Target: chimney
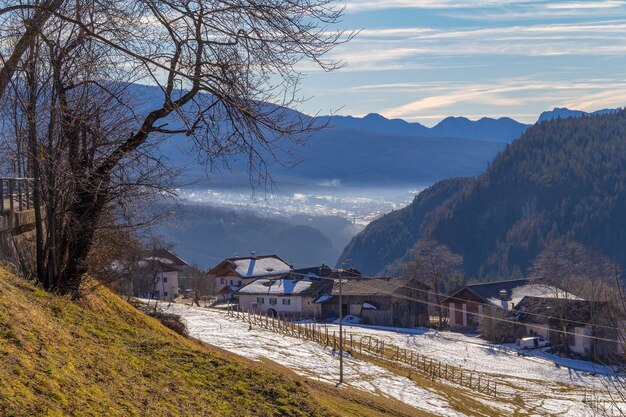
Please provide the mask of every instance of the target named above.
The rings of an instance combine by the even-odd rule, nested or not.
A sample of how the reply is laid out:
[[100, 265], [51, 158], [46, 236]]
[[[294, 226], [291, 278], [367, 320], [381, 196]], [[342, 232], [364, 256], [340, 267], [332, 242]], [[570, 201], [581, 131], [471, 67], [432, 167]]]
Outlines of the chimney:
[[508, 293], [506, 289], [502, 289], [501, 291], [500, 289], [499, 295], [501, 302], [501, 307], [506, 310], [508, 310]]
[[251, 251], [251, 258], [253, 259], [257, 259], [256, 252], [257, 251]]

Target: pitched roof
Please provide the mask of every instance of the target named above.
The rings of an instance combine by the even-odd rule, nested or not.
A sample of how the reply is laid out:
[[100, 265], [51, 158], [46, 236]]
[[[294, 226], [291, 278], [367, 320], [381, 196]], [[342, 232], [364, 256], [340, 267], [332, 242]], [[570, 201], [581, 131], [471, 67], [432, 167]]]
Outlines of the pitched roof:
[[353, 279], [362, 277], [361, 273], [357, 270], [353, 268], [343, 269], [334, 269], [324, 264], [320, 264], [322, 265], [316, 267], [302, 268], [293, 270], [291, 274], [294, 278], [304, 277], [308, 277], [315, 278], [313, 277], [334, 278]]
[[144, 272], [178, 272], [181, 270], [179, 266], [175, 266], [172, 262], [164, 262], [162, 258], [147, 258], [138, 262], [138, 266], [144, 270]]
[[465, 287], [484, 300], [488, 303], [490, 298], [500, 299], [500, 293], [502, 290], [506, 290], [508, 294], [511, 294], [514, 288], [523, 286], [529, 283], [529, 279], [525, 279], [507, 280], [484, 283], [470, 284], [466, 285]]
[[[360, 279], [343, 280], [342, 285], [342, 294], [348, 296], [392, 296], [401, 290], [406, 288], [410, 289], [412, 288], [420, 290], [427, 290], [430, 288], [425, 284], [410, 278], [362, 278]], [[339, 295], [339, 283], [334, 283], [332, 291], [332, 295]]]
[[[508, 301], [511, 301], [513, 305], [517, 305], [524, 297], [553, 298], [564, 299], [581, 300], [581, 298], [555, 286], [542, 284], [527, 284], [511, 288], [511, 292], [507, 292], [508, 296]], [[492, 297], [488, 298], [488, 301], [496, 305], [500, 305], [501, 301], [500, 296], [496, 297]]]
[[250, 295], [282, 295], [287, 296], [291, 295], [306, 296], [311, 296], [316, 295], [325, 290], [330, 289], [332, 282], [324, 280], [305, 279], [280, 278], [282, 279], [259, 279], [241, 288], [237, 294]]
[[291, 272], [295, 278], [309, 275], [310, 276], [325, 277], [329, 277], [333, 274], [335, 270], [331, 268], [324, 264], [319, 265], [321, 266], [313, 267], [296, 269]]
[[158, 258], [162, 261], [167, 263], [171, 263], [174, 265], [183, 267], [189, 264], [183, 260], [175, 254], [170, 250], [166, 248], [159, 248], [150, 252], [150, 256]]
[[608, 305], [606, 302], [596, 302], [577, 299], [567, 299], [526, 296], [518, 303], [513, 312], [509, 314], [508, 318], [522, 323], [535, 324], [559, 324], [561, 319], [572, 322], [587, 323], [592, 323], [597, 313], [604, 311]]
[[229, 258], [223, 261], [207, 273], [210, 275], [217, 275], [222, 268], [226, 267], [234, 273], [243, 278], [249, 278], [275, 276], [283, 275], [288, 273], [292, 270], [291, 266], [279, 257], [275, 255], [266, 255], [264, 256], [256, 256]]
[[511, 301], [514, 306], [518, 303], [525, 297], [529, 296], [545, 298], [549, 298], [554, 297], [559, 298], [580, 299], [580, 298], [557, 287], [550, 285], [532, 283], [528, 278], [512, 280], [498, 281], [485, 283], [469, 284], [447, 297], [442, 303], [456, 302], [462, 299], [461, 292], [466, 290], [472, 293], [486, 304], [501, 305], [501, 293], [505, 290], [507, 297], [507, 301]]

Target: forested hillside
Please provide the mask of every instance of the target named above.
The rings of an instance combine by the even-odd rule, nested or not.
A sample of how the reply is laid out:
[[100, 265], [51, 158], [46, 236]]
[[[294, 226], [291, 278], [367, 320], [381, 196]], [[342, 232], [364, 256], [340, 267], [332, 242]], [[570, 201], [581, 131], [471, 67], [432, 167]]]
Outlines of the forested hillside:
[[[465, 273], [470, 276], [507, 276], [517, 273], [525, 274], [532, 261], [549, 241], [563, 238], [576, 241], [591, 249], [602, 252], [622, 266], [626, 266], [626, 248], [623, 244], [626, 228], [624, 209], [626, 205], [626, 110], [614, 114], [548, 121], [534, 126], [498, 156], [483, 175], [466, 183], [460, 190], [424, 215], [417, 217], [397, 214], [418, 210], [428, 194], [417, 197], [409, 208], [390, 214], [371, 224], [346, 247], [341, 259], [351, 258], [354, 267], [373, 273], [383, 269], [392, 257], [406, 254], [419, 238], [431, 237], [448, 246], [453, 252], [463, 255]], [[380, 262], [360, 265], [357, 261], [388, 252], [394, 255], [380, 258]], [[431, 187], [429, 193], [443, 186], [444, 182]], [[411, 231], [409, 239], [401, 238], [407, 230]]]
[[344, 250], [338, 262], [338, 267], [346, 263], [357, 266], [362, 273], [375, 274], [383, 269], [386, 265], [403, 256], [407, 251], [420, 237], [423, 225], [428, 224], [428, 220], [436, 208], [458, 191], [469, 182], [469, 178], [460, 177], [441, 181], [426, 189], [416, 196], [412, 204], [399, 210], [390, 213], [370, 223], [367, 228], [351, 240]]

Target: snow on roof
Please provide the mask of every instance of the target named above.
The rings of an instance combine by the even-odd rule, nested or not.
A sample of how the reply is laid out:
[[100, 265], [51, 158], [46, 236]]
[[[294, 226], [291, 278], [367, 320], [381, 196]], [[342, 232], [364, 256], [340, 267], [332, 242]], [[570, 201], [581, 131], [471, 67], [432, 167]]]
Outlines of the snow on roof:
[[232, 259], [231, 261], [235, 264], [236, 268], [235, 270], [237, 274], [245, 278], [281, 275], [289, 273], [291, 271], [291, 267], [279, 258], [275, 257], [250, 257], [246, 258]]
[[316, 303], [323, 303], [327, 301], [332, 298], [331, 295], [327, 294], [324, 294], [315, 300]]
[[[511, 304], [509, 306], [517, 305], [525, 296], [540, 298], [554, 298], [574, 300], [582, 300], [581, 298], [559, 288], [553, 286], [540, 284], [528, 284], [523, 286], [514, 287], [508, 297]], [[501, 306], [501, 302], [500, 298], [494, 297], [489, 297], [488, 301], [495, 305]]]
[[364, 302], [362, 306], [363, 309], [370, 309], [375, 310], [378, 308], [372, 304], [365, 302]]
[[300, 295], [311, 288], [314, 283], [313, 281], [296, 280], [288, 279], [278, 279], [274, 280], [266, 279], [259, 279], [245, 286], [239, 290], [238, 294], [253, 294], [258, 295], [262, 294], [273, 295]]

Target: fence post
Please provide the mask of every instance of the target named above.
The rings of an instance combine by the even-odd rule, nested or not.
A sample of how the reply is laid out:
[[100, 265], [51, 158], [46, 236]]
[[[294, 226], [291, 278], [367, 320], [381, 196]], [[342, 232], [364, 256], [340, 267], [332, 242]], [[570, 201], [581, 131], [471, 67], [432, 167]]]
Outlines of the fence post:
[[19, 211], [23, 211], [23, 204], [22, 185], [22, 181], [19, 181], [18, 179], [17, 184], [18, 203], [18, 207]]
[[13, 197], [14, 187], [13, 179], [9, 179], [8, 182], [8, 187], [9, 203], [9, 207], [10, 211], [14, 211], [14, 201]]

